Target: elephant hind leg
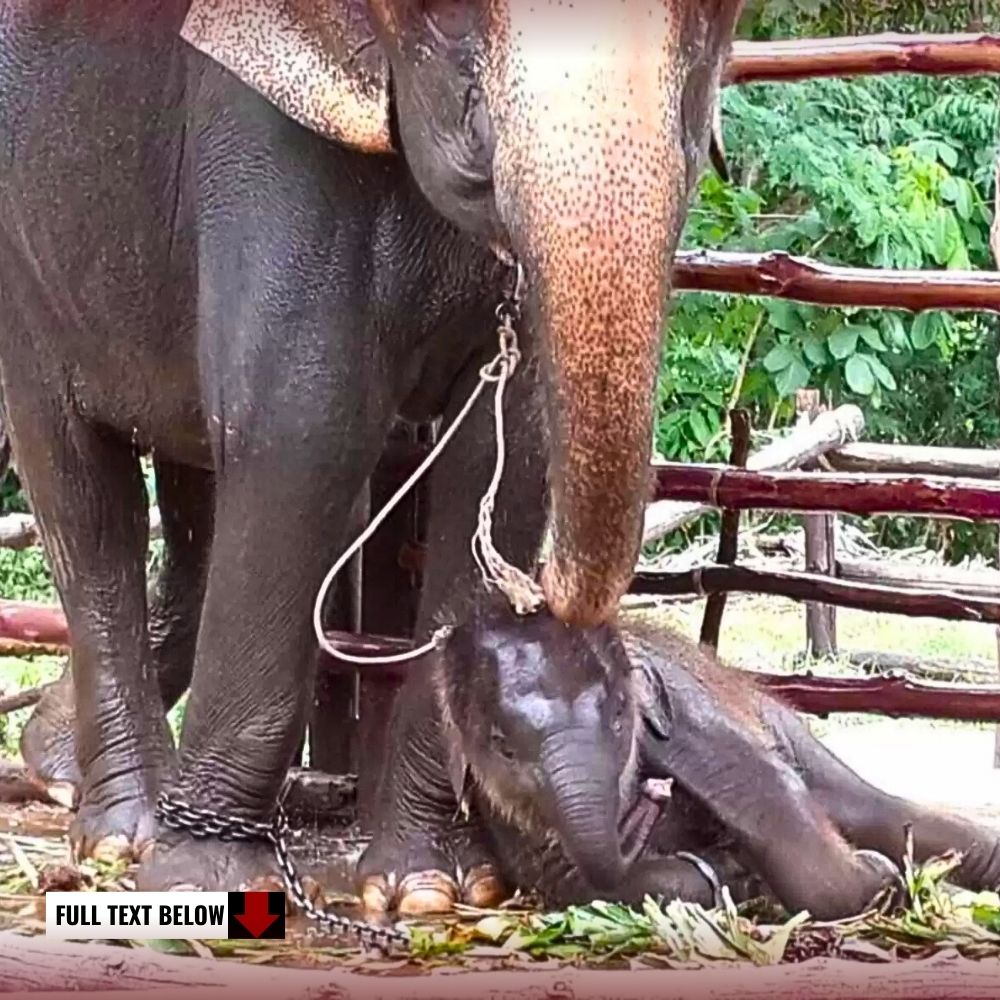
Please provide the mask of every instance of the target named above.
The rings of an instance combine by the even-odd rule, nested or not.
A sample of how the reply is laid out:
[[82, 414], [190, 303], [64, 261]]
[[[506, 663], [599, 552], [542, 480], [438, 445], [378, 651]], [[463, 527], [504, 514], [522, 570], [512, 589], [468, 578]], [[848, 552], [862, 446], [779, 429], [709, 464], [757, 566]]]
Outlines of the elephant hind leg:
[[[211, 474], [198, 469], [174, 465], [157, 459], [154, 463], [164, 542], [163, 560], [149, 594], [149, 646], [148, 661], [157, 678], [164, 709], [170, 710], [190, 684], [205, 584], [208, 553], [211, 540], [213, 487]], [[75, 740], [75, 700], [71, 668], [68, 664], [61, 677], [46, 690], [25, 726], [20, 743], [20, 752], [31, 774], [54, 801], [70, 807], [78, 800], [82, 779], [77, 762]]]
[[783, 905], [791, 911], [808, 910], [815, 919], [830, 920], [849, 916], [868, 908], [893, 877], [890, 866], [875, 865], [869, 857], [855, 853], [837, 831], [797, 770], [737, 721], [710, 705], [711, 715], [705, 714], [703, 696], [696, 692], [690, 700], [675, 698], [675, 730], [672, 739], [647, 745], [647, 759], [659, 775], [670, 776], [731, 832], [748, 864], [772, 889]]
[[71, 809], [77, 802], [82, 781], [77, 761], [75, 739], [75, 700], [71, 665], [68, 661], [60, 677], [45, 689], [40, 700], [25, 725], [20, 738], [19, 750], [31, 777], [54, 801]]
[[907, 828], [912, 828], [915, 859], [919, 862], [954, 851], [962, 852], [963, 863], [953, 877], [955, 882], [971, 889], [993, 888], [1000, 885], [1000, 830], [889, 794], [868, 783], [816, 739], [795, 712], [776, 702], [767, 706], [768, 722], [784, 744], [783, 753], [795, 766], [812, 794], [844, 837], [859, 848], [873, 850], [899, 862], [905, 853]]
[[76, 708], [76, 759], [82, 779], [80, 807], [71, 830], [71, 840], [78, 855], [136, 855], [154, 835], [153, 807], [161, 775], [170, 753], [160, 694], [147, 668], [148, 659], [145, 556], [148, 538], [147, 500], [136, 452], [130, 443], [84, 421], [67, 400], [41, 395], [35, 385], [24, 399], [18, 381], [5, 385], [7, 407], [21, 474], [39, 524], [40, 532], [66, 612], [72, 649], [73, 698]]

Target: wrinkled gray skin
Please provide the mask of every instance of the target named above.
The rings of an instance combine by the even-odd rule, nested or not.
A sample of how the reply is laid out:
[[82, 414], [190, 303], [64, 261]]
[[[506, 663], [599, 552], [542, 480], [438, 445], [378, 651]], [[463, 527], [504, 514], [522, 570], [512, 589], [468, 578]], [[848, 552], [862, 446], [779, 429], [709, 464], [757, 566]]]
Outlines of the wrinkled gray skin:
[[[454, 633], [443, 651], [397, 707], [398, 765], [382, 789], [379, 831], [360, 863], [363, 896], [371, 909], [397, 907], [410, 914], [445, 908], [456, 900], [493, 904], [512, 888], [539, 889], [552, 906], [602, 897], [637, 904], [647, 894], [712, 903], [710, 883], [679, 851], [692, 852], [711, 862], [739, 898], [763, 892], [792, 911], [809, 910], [817, 919], [834, 919], [860, 912], [899, 877], [892, 862], [905, 854], [905, 825], [912, 824], [918, 861], [954, 849], [966, 854], [954, 880], [976, 890], [1000, 885], [1000, 832], [885, 794], [862, 780], [813, 738], [797, 714], [672, 633], [571, 629], [545, 613], [516, 621], [507, 607], [490, 604]], [[668, 800], [651, 801], [649, 780], [673, 779]], [[468, 819], [454, 823], [459, 798], [467, 804]]]
[[[495, 348], [495, 310], [510, 274], [488, 248], [461, 233], [430, 207], [403, 158], [354, 153], [309, 132], [177, 38], [187, 3], [77, 2], [0, 5], [0, 360], [5, 422], [66, 610], [72, 643], [81, 801], [70, 836], [79, 854], [119, 850], [141, 856], [155, 834], [154, 802], [161, 785], [197, 804], [246, 818], [268, 818], [303, 729], [316, 654], [309, 609], [324, 572], [347, 543], [345, 516], [380, 456], [386, 431], [398, 412], [413, 419], [452, 418]], [[490, 478], [491, 403], [484, 400], [433, 474], [454, 527], [432, 514], [431, 530], [454, 554], [444, 568], [430, 561], [423, 628], [453, 590], [464, 599], [476, 585], [468, 544], [477, 498]], [[508, 403], [524, 420], [510, 422], [512, 468], [530, 468], [538, 490], [519, 499], [515, 524], [507, 517], [513, 499], [505, 489], [497, 510], [497, 541], [530, 571], [545, 524], [545, 445], [537, 415], [539, 382], [531, 337], [524, 333], [524, 359]], [[138, 878], [142, 887], [232, 888], [274, 870], [268, 846], [200, 841], [163, 831]], [[168, 544], [161, 600], [146, 604], [147, 503], [137, 458], [152, 452]], [[164, 707], [193, 678], [179, 753], [169, 743]], [[163, 667], [172, 681], [161, 697]]]
[[[491, 247], [516, 251], [530, 274], [520, 341], [524, 359], [507, 401], [509, 483], [497, 504], [496, 541], [507, 557], [532, 573], [551, 502], [554, 546], [542, 583], [550, 604], [564, 620], [595, 621], [610, 615], [633, 570], [646, 487], [655, 375], [672, 257], [707, 144], [717, 87], [740, 0], [633, 0], [643, 28], [602, 3], [330, 0], [352, 15], [336, 22], [362, 36], [340, 45], [342, 78], [380, 62], [391, 78], [391, 103], [358, 83], [343, 106], [389, 117], [393, 151], [349, 148], [311, 132], [179, 38], [187, 0], [12, 0], [0, 4], [0, 375], [7, 427], [67, 615], [72, 647], [81, 801], [71, 834], [76, 851], [142, 854], [156, 833], [153, 805], [161, 788], [203, 807], [250, 819], [268, 818], [302, 732], [316, 656], [308, 609], [326, 570], [347, 543], [346, 516], [374, 468], [393, 418], [451, 420], [495, 349], [495, 309], [513, 275]], [[477, 583], [468, 543], [492, 460], [489, 404], [484, 401], [434, 472], [431, 549], [420, 629], [425, 635], [438, 613], [457, 618]], [[266, 846], [195, 841], [162, 830], [139, 885], [231, 888], [272, 867]], [[147, 504], [138, 461], [152, 453], [164, 511], [177, 518], [176, 573], [161, 606], [146, 599]], [[169, 742], [160, 680], [168, 660], [193, 679], [178, 753]]]

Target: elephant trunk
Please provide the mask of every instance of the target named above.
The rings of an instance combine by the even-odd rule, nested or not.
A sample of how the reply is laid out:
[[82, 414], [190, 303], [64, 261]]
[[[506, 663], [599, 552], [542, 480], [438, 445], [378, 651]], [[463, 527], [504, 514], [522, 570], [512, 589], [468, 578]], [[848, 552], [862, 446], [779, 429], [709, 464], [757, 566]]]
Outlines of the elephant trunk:
[[[498, 210], [528, 274], [530, 302], [548, 364], [548, 422], [551, 439], [552, 554], [541, 579], [550, 610], [564, 622], [588, 627], [609, 620], [631, 580], [641, 541], [643, 509], [648, 495], [655, 383], [668, 290], [669, 269], [686, 213], [691, 174], [690, 115], [685, 92], [691, 73], [691, 23], [697, 6], [674, 0], [630, 0], [625, 4], [588, 0], [578, 4], [492, 0], [494, 46], [487, 90], [497, 138], [494, 165]], [[704, 141], [713, 98], [711, 73], [704, 81]]]
[[612, 756], [607, 747], [596, 745], [592, 734], [565, 733], [547, 746], [543, 759], [543, 768], [547, 776], [552, 805], [550, 820], [568, 857], [590, 884], [599, 891], [613, 891], [621, 884], [628, 867], [628, 860], [622, 852], [619, 835], [619, 775], [611, 762]]

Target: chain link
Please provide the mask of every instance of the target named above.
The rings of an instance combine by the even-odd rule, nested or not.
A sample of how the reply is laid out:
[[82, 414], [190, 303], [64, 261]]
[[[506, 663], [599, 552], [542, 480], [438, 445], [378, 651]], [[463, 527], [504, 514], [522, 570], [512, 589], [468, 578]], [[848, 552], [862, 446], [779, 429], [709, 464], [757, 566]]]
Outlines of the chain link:
[[293, 902], [312, 920], [329, 931], [350, 934], [367, 947], [389, 951], [393, 946], [410, 947], [410, 936], [403, 931], [338, 915], [314, 903], [306, 894], [288, 846], [289, 823], [283, 808], [278, 805], [273, 822], [252, 821], [225, 816], [217, 811], [193, 806], [178, 798], [161, 795], [157, 804], [157, 817], [166, 826], [188, 834], [197, 839], [215, 838], [224, 841], [264, 841], [271, 844], [280, 871]]

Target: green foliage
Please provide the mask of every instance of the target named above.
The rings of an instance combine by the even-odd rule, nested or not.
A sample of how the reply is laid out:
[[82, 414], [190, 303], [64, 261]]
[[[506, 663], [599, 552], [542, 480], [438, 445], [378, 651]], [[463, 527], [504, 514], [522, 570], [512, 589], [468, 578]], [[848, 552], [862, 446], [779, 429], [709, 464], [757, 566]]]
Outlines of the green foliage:
[[[706, 172], [683, 237], [683, 246], [763, 252], [775, 249], [849, 266], [919, 269], [993, 268], [988, 242], [1000, 118], [1000, 82], [990, 77], [956, 79], [893, 75], [726, 88], [723, 99], [725, 138], [733, 185]], [[993, 447], [1000, 433], [996, 360], [1000, 330], [995, 316], [822, 308], [782, 301], [687, 293], [675, 301], [660, 381], [656, 447], [666, 458], [717, 461], [725, 456], [723, 413], [737, 403], [750, 409], [757, 428], [778, 426], [793, 419], [795, 390], [808, 386], [821, 389], [829, 402], [856, 402], [866, 411], [866, 439]], [[941, 5], [765, 0], [750, 4], [741, 32], [747, 37], [845, 34], [888, 29], [951, 30], [1000, 25], [1000, 3]], [[974, 526], [955, 527], [942, 541], [956, 557], [983, 546], [988, 536]], [[913, 541], [914, 522], [900, 522], [884, 530], [889, 541]]]
[[757, 901], [735, 908], [726, 889], [722, 906], [712, 910], [677, 900], [661, 905], [648, 897], [640, 910], [601, 902], [547, 914], [500, 912], [483, 915], [477, 923], [413, 928], [413, 956], [429, 962], [488, 954], [492, 957], [601, 962], [633, 958], [677, 968], [705, 968], [721, 962], [765, 966], [825, 955], [864, 961], [922, 958], [949, 952], [980, 960], [1000, 956], [1000, 898], [993, 892], [974, 893], [956, 890], [946, 881], [962, 860], [957, 854], [915, 865], [910, 844], [903, 860], [906, 904], [884, 913], [875, 908], [855, 918], [835, 923], [815, 923], [805, 912], [790, 916], [775, 910], [769, 920], [759, 919], [770, 908]]
[[27, 503], [22, 492], [20, 482], [16, 474], [11, 470], [0, 478], [0, 515], [10, 513], [28, 513]]
[[11, 600], [50, 602], [55, 600], [56, 596], [50, 572], [43, 551], [39, 546], [19, 551], [0, 548], [0, 598]]

